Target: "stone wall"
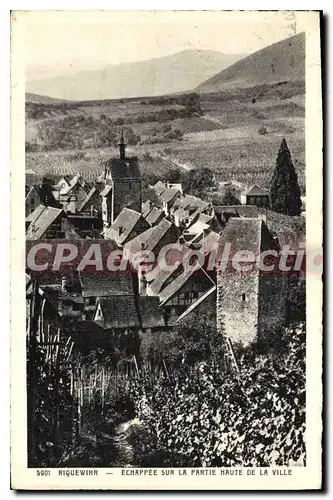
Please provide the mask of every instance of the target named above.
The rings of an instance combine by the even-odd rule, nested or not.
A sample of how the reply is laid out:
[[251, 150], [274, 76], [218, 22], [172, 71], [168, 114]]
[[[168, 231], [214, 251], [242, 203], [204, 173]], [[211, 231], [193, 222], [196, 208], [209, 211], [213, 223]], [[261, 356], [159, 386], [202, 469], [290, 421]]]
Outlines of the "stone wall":
[[260, 343], [271, 344], [278, 340], [279, 330], [285, 326], [286, 318], [286, 309], [287, 287], [288, 278], [285, 276], [260, 276], [259, 293], [259, 339]]
[[259, 286], [259, 277], [257, 273], [244, 273], [231, 269], [224, 271], [219, 269], [217, 273], [217, 328], [226, 334], [230, 338], [233, 343], [240, 343], [244, 345], [250, 344], [258, 340], [258, 326], [259, 304], [258, 300]]
[[112, 205], [113, 209], [111, 217], [112, 217], [111, 224], [115, 220], [121, 211], [124, 207], [129, 208], [138, 212], [141, 213], [142, 194], [141, 185], [141, 180], [123, 179], [125, 180], [118, 180], [114, 181], [113, 185], [112, 194]]

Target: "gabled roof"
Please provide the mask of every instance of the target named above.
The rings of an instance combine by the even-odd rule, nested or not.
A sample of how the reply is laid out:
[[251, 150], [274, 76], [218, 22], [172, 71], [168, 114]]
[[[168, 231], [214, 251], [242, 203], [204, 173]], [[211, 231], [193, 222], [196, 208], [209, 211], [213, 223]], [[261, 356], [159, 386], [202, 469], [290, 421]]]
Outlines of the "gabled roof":
[[129, 179], [134, 180], [141, 180], [141, 176], [137, 157], [129, 157], [124, 160], [120, 158], [112, 158], [106, 161], [106, 168], [110, 174], [113, 180]]
[[161, 200], [165, 203], [169, 203], [170, 202], [180, 194], [180, 192], [178, 189], [174, 188], [167, 188], [162, 192], [160, 196]]
[[206, 256], [214, 249], [216, 249], [217, 250], [221, 242], [221, 235], [213, 231], [212, 231], [202, 239], [200, 243], [201, 244], [200, 248], [200, 252]]
[[29, 217], [26, 218], [26, 221], [30, 222], [30, 225], [27, 231], [26, 235], [26, 239], [35, 240], [40, 239], [51, 225], [60, 215], [63, 212], [62, 209], [58, 209], [53, 207], [46, 207], [43, 205], [39, 205], [34, 212], [31, 213]]
[[142, 203], [142, 210], [141, 208], [142, 216], [145, 218], [152, 209], [153, 208], [153, 204], [150, 199], [147, 199], [146, 201]]
[[82, 182], [82, 178], [79, 176], [74, 176], [71, 180], [69, 186], [67, 186], [61, 194], [63, 195], [70, 194], [71, 191], [75, 188], [80, 188], [88, 194], [90, 190], [90, 186], [87, 184], [88, 183]]
[[104, 233], [105, 239], [110, 239], [116, 241], [116, 243], [120, 245], [126, 242], [128, 238], [132, 232], [138, 225], [140, 223], [143, 233], [144, 229], [149, 229], [149, 225], [139, 212], [125, 207], [119, 214], [110, 228], [106, 229]]
[[183, 208], [178, 208], [173, 214], [174, 217], [179, 219], [179, 220], [183, 221], [188, 218], [189, 218], [189, 211]]
[[[153, 268], [150, 272], [146, 274], [146, 279], [149, 284], [149, 288], [150, 292], [154, 295], [158, 295], [164, 286], [167, 280], [173, 276], [179, 275], [183, 270], [183, 262], [187, 253], [189, 252], [189, 249], [185, 244], [181, 247], [180, 254], [178, 250], [173, 254], [175, 259], [172, 259], [172, 255], [168, 251], [168, 266], [164, 266], [164, 268], [159, 267], [158, 265]], [[172, 265], [174, 262], [174, 266]]]
[[166, 186], [165, 185], [163, 182], [159, 180], [156, 184], [151, 187], [156, 191], [156, 192], [159, 196], [166, 190]]
[[[134, 295], [126, 296], [113, 296], [106, 298], [102, 298], [99, 300], [98, 307], [100, 307], [103, 317], [102, 326], [106, 329], [113, 328], [120, 329], [140, 327], [140, 323], [137, 311]], [[100, 320], [96, 322], [100, 325]]]
[[228, 206], [213, 206], [215, 214], [219, 215], [223, 214], [224, 215], [240, 217], [257, 218], [258, 216], [258, 207], [255, 205], [232, 205]]
[[159, 297], [141, 296], [136, 297], [132, 296], [112, 296], [114, 297], [102, 298], [99, 301], [99, 306], [104, 320], [96, 322], [102, 325], [104, 329], [108, 329], [113, 328], [117, 329], [134, 328], [155, 328], [165, 326], [162, 310], [159, 306]]
[[153, 203], [152, 204], [159, 208], [161, 208], [163, 205], [162, 201], [158, 192], [151, 187], [147, 187], [149, 188], [145, 188], [142, 193], [142, 198], [144, 202], [148, 200], [149, 200]]
[[163, 218], [164, 214], [164, 212], [160, 209], [156, 207], [154, 207], [146, 214], [145, 219], [149, 225], [153, 226], [157, 223]]
[[188, 210], [201, 209], [207, 208], [209, 205], [209, 203], [204, 201], [201, 199], [197, 197], [190, 195], [186, 195], [182, 201], [179, 208]]
[[190, 266], [186, 269], [178, 276], [166, 287], [163, 289], [159, 295], [160, 300], [162, 305], [169, 300], [177, 293], [196, 272], [203, 273], [207, 279], [207, 283], [211, 282], [211, 286], [215, 286], [214, 282], [211, 279], [198, 263]]
[[105, 274], [90, 275], [79, 272], [79, 278], [82, 290], [82, 297], [98, 297], [121, 296], [128, 296], [134, 294], [132, 277], [130, 273], [113, 273], [109, 275]]
[[268, 191], [267, 190], [263, 190], [262, 188], [255, 184], [253, 185], [247, 189], [246, 189], [241, 193], [244, 195], [250, 195], [261, 196], [268, 195]]
[[82, 202], [77, 208], [78, 211], [82, 211], [85, 207], [86, 205], [91, 199], [96, 192], [97, 194], [97, 189], [94, 187], [92, 187], [86, 197]]
[[261, 249], [261, 243], [263, 224], [264, 224], [261, 218], [230, 218], [223, 232], [222, 237], [223, 245], [230, 242], [232, 255], [239, 251], [247, 252], [251, 251], [257, 256]]
[[69, 186], [74, 176], [69, 174], [67, 175], [61, 175], [49, 173], [48, 173], [44, 175], [43, 179], [43, 183], [50, 183], [50, 180], [53, 185], [58, 185], [62, 179], [68, 184]]
[[125, 244], [125, 249], [130, 252], [134, 253], [138, 252], [143, 249], [142, 244], [144, 244], [144, 250], [150, 251], [154, 249], [162, 239], [167, 232], [169, 230], [173, 227], [176, 229], [174, 225], [170, 222], [164, 218], [157, 224], [157, 225], [140, 234], [132, 240]]

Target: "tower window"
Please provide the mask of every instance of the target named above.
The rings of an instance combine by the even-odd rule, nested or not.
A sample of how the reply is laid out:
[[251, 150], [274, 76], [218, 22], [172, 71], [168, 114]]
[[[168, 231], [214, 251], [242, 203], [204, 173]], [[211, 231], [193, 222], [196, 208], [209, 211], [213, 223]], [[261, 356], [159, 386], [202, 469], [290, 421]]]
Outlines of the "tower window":
[[246, 300], [246, 294], [244, 293], [242, 293], [242, 302], [245, 302]]

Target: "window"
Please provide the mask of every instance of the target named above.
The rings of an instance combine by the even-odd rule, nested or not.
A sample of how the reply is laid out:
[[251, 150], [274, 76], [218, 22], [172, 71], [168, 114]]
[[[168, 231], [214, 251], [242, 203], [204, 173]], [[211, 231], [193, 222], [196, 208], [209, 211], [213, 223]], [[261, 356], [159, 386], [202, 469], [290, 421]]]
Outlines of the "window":
[[245, 302], [246, 300], [246, 294], [244, 293], [242, 293], [242, 302]]

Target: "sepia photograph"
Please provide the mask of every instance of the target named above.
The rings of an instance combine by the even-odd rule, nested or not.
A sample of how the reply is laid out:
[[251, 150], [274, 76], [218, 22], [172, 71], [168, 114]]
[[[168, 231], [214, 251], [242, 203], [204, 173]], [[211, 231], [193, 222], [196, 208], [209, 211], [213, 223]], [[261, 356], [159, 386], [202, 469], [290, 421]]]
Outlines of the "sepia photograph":
[[12, 184], [17, 178], [11, 236], [18, 235], [12, 255], [12, 292], [21, 312], [12, 311], [12, 435], [16, 434], [18, 413], [24, 428], [12, 440], [13, 489], [27, 489], [179, 489], [208, 489], [296, 489], [296, 475], [308, 474], [309, 488], [320, 489], [321, 477], [322, 214], [321, 96], [319, 11], [267, 11], [13, 11], [12, 16], [12, 98], [17, 110], [15, 131], [22, 154], [12, 165]]

